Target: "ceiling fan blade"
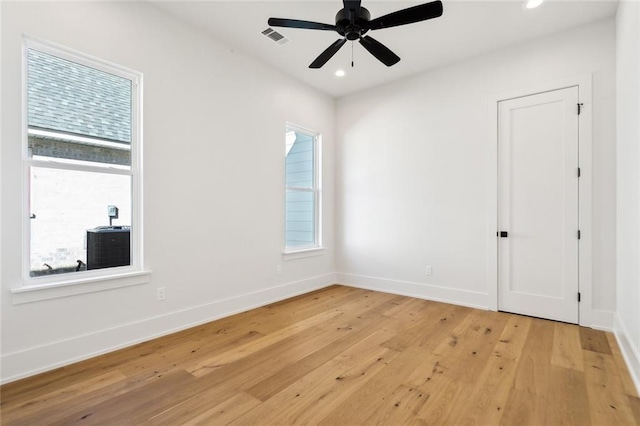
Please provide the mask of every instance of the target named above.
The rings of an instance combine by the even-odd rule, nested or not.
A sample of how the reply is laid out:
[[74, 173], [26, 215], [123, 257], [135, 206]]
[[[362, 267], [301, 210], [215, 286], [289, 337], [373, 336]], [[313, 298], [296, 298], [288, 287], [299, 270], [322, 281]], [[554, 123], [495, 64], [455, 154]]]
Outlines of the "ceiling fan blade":
[[331, 45], [316, 58], [309, 66], [309, 68], [320, 68], [330, 59], [335, 55], [342, 46], [346, 43], [347, 39], [343, 38], [338, 40]]
[[441, 1], [437, 0], [432, 2], [408, 8], [391, 13], [375, 19], [369, 22], [368, 29], [373, 30], [387, 28], [402, 25], [414, 23], [430, 19], [436, 18], [441, 16], [443, 12], [443, 6]]
[[360, 44], [374, 56], [388, 67], [393, 65], [400, 61], [400, 57], [399, 57], [389, 49], [381, 43], [369, 36], [365, 36], [360, 39]]
[[361, 6], [361, 0], [343, 0], [344, 9], [348, 12], [347, 15], [352, 24], [355, 20], [359, 15], [359, 11]]
[[337, 29], [335, 25], [321, 23], [309, 21], [291, 19], [281, 18], [269, 18], [268, 23], [269, 26], [295, 28], [302, 29], [325, 30], [331, 30], [336, 31]]

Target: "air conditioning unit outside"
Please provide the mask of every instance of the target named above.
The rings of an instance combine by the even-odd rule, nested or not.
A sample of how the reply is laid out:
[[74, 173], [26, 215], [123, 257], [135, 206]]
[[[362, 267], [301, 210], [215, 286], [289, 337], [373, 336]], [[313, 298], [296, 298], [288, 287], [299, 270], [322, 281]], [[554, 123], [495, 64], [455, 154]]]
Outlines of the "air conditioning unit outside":
[[130, 226], [102, 226], [87, 230], [87, 270], [123, 266], [127, 266], [131, 264], [130, 251]]

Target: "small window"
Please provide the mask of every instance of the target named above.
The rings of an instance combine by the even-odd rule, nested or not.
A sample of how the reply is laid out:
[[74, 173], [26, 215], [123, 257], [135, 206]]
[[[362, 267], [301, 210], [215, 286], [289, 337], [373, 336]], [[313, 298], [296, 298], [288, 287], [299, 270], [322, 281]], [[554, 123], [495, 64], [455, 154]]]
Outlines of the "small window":
[[139, 89], [140, 74], [48, 45], [27, 40], [25, 44], [26, 102], [25, 172], [27, 177], [28, 227], [27, 231], [26, 280], [32, 285], [74, 277], [100, 275], [116, 270], [123, 272], [141, 269], [140, 207], [137, 197], [140, 192]]
[[285, 232], [286, 252], [293, 252], [317, 248], [321, 247], [320, 234], [320, 206], [321, 200], [320, 181], [319, 134], [287, 124], [286, 133], [285, 179], [286, 185]]

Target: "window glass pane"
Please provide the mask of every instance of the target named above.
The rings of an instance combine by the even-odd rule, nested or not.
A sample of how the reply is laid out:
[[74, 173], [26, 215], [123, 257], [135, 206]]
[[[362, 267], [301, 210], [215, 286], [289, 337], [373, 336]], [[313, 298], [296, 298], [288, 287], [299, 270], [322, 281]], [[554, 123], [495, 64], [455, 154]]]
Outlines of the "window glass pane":
[[131, 264], [130, 253], [130, 245], [131, 207], [132, 203], [131, 192], [132, 183], [131, 176], [36, 167], [32, 167], [30, 176], [31, 234], [30, 276], [36, 276], [72, 272], [83, 270], [127, 265]]
[[298, 132], [294, 132], [295, 136], [294, 142], [289, 146], [287, 146], [286, 162], [286, 186], [291, 187], [314, 188], [314, 137]]
[[63, 132], [125, 143], [131, 143], [131, 100], [132, 84], [131, 80], [31, 49], [28, 50], [28, 123], [29, 127], [57, 130]]
[[128, 79], [34, 50], [29, 48], [28, 53], [27, 87], [29, 150], [31, 156], [116, 165], [131, 165], [130, 153], [132, 132], [132, 81]]
[[290, 248], [298, 248], [311, 246], [315, 246], [315, 226], [314, 222], [315, 212], [315, 196], [313, 192], [304, 191], [286, 190], [286, 246]]

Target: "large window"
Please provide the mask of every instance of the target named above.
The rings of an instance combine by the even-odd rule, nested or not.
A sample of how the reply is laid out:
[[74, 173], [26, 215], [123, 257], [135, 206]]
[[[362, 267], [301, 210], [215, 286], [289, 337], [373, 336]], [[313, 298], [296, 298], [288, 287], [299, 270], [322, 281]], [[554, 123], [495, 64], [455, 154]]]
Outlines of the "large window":
[[59, 48], [26, 39], [25, 44], [25, 91], [26, 107], [25, 152], [26, 200], [29, 225], [25, 231], [25, 272], [27, 282], [33, 285], [72, 278], [98, 276], [141, 269], [140, 220], [140, 128], [139, 124], [140, 74]]
[[320, 181], [319, 135], [309, 131], [287, 124], [286, 133], [285, 175], [286, 187], [285, 230], [286, 252], [293, 252], [318, 248], [321, 246], [320, 231], [320, 204], [321, 200]]

